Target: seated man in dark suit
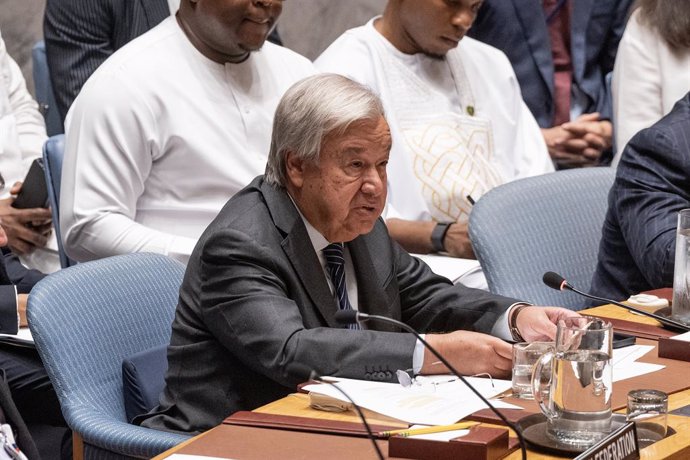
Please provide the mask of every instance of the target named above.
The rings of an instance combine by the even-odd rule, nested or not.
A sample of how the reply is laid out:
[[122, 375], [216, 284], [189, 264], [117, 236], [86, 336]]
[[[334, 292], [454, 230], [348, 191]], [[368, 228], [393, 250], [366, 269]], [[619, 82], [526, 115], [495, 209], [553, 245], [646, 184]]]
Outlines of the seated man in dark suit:
[[611, 95], [605, 81], [606, 75], [613, 70], [617, 48], [627, 21], [631, 0], [485, 0], [468, 35], [504, 51], [512, 64], [520, 84], [523, 98], [539, 124], [552, 157], [559, 167], [579, 167], [598, 163], [603, 153], [610, 154], [612, 138], [611, 109]]
[[211, 428], [235, 411], [252, 409], [293, 392], [301, 377], [290, 372], [290, 363], [299, 363], [324, 375], [393, 381], [396, 370], [413, 369], [418, 373], [442, 373], [448, 371], [427, 353], [413, 335], [386, 324], [371, 323], [353, 328], [337, 327], [335, 312], [352, 309], [402, 320], [419, 331], [464, 374], [488, 373], [505, 378], [511, 371], [511, 346], [502, 339], [542, 340], [554, 337], [558, 319], [578, 313], [553, 307], [532, 307], [511, 299], [454, 284], [436, 274], [392, 240], [380, 215], [387, 199], [386, 170], [392, 141], [380, 99], [368, 88], [339, 75], [323, 74], [299, 81], [286, 92], [276, 111], [266, 175], [258, 178], [232, 198], [203, 234], [190, 259], [181, 290], [168, 353], [169, 367], [160, 406], [147, 416], [141, 425], [164, 430], [198, 432]]
[[670, 113], [650, 128], [640, 131], [628, 144], [622, 154], [613, 187], [609, 195], [609, 207], [603, 227], [597, 266], [592, 282], [591, 290], [593, 294], [614, 299], [625, 299], [642, 291], [673, 286], [676, 232], [678, 211], [690, 206], [690, 93], [676, 103]]
[[[35, 437], [41, 454], [45, 458], [70, 458], [71, 434], [64, 421], [56, 394], [35, 348], [0, 342], [0, 415], [4, 410], [7, 419], [11, 424], [21, 426], [20, 433], [24, 430], [22, 417], [27, 421], [30, 431], [37, 433]], [[29, 292], [33, 286], [45, 276], [43, 273], [25, 268], [14, 254], [6, 247], [8, 240], [3, 227], [0, 225], [0, 246], [2, 250], [0, 257], [0, 334], [17, 334], [19, 327], [27, 327], [26, 310]], [[37, 458], [28, 453], [36, 450], [28, 433], [19, 436], [29, 439], [25, 443], [26, 447], [19, 445], [32, 458]]]

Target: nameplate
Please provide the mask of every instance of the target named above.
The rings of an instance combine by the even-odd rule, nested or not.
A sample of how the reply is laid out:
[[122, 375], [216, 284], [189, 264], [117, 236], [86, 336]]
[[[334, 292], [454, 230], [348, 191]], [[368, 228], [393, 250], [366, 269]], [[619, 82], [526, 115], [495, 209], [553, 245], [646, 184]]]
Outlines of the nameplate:
[[629, 422], [603, 439], [575, 458], [575, 460], [636, 460], [640, 458], [638, 441], [634, 422]]

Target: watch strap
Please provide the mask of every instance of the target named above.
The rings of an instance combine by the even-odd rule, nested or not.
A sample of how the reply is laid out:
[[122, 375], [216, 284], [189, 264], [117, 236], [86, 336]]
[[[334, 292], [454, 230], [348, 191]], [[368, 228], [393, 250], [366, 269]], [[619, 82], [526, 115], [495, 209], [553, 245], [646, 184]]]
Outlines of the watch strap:
[[441, 252], [445, 251], [444, 238], [447, 233], [449, 228], [452, 223], [437, 223], [432, 232], [431, 237], [431, 241], [432, 247], [435, 252]]

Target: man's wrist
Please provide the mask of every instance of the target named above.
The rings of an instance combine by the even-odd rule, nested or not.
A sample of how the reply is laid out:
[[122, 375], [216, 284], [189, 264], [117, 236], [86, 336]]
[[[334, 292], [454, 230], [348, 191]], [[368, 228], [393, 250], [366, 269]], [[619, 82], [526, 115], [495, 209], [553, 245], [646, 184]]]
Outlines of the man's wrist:
[[523, 342], [525, 341], [517, 326], [517, 318], [521, 310], [529, 306], [528, 304], [518, 304], [513, 307], [509, 315], [508, 323], [510, 332], [514, 342]]
[[441, 252], [445, 251], [445, 247], [444, 240], [447, 233], [452, 223], [437, 223], [432, 231], [431, 236], [431, 240], [432, 248], [434, 252]]

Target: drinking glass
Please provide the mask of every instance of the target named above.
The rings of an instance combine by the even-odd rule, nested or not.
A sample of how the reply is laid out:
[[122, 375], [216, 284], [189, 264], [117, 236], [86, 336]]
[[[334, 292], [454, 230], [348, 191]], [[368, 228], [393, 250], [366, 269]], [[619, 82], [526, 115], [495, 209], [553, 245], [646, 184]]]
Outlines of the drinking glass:
[[662, 391], [650, 389], [631, 390], [627, 396], [627, 421], [635, 421], [638, 440], [640, 444], [650, 444], [666, 437], [667, 427], [668, 395]]
[[534, 366], [538, 359], [546, 352], [553, 351], [554, 347], [554, 342], [520, 342], [513, 344], [512, 350], [513, 352], [512, 385], [513, 397], [524, 399], [534, 399], [532, 393], [532, 374]]

